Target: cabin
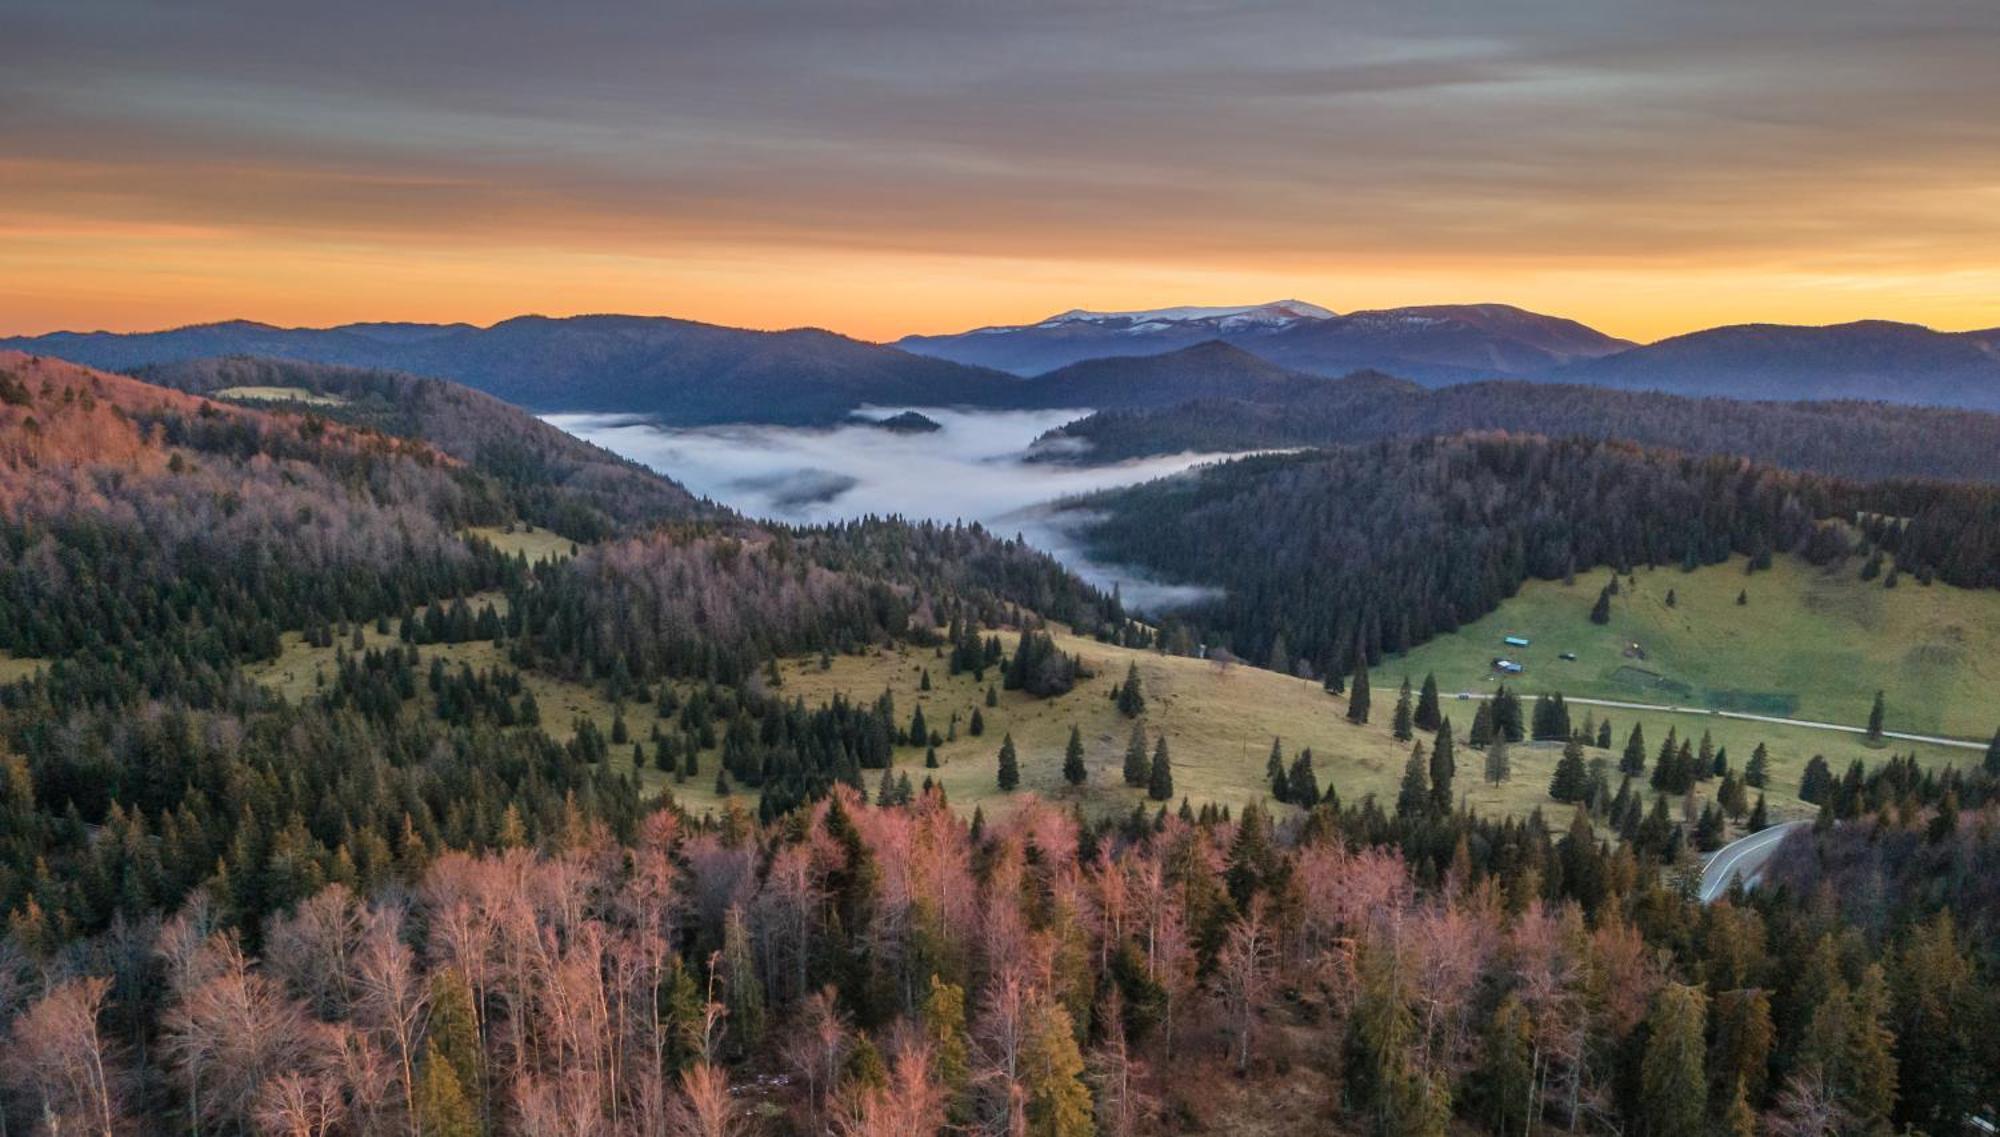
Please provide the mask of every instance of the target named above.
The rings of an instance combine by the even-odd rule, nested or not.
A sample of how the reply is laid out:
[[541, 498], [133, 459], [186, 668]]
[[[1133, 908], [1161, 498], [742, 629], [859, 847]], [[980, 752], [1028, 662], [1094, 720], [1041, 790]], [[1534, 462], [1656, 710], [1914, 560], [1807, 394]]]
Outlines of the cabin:
[[1530, 645], [1531, 641], [1529, 638], [1516, 635], [1509, 635], [1504, 637], [1503, 641], [1506, 645], [1516, 647], [1525, 647]]

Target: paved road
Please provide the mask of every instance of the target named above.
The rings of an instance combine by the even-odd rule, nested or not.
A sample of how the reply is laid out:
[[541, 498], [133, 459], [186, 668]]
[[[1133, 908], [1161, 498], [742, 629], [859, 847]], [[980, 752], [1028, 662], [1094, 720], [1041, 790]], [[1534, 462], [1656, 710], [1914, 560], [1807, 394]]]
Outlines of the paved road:
[[1811, 822], [1795, 821], [1780, 824], [1735, 841], [1712, 854], [1704, 867], [1699, 896], [1702, 903], [1710, 903], [1727, 892], [1734, 880], [1740, 877], [1748, 884], [1754, 882], [1771, 856], [1790, 832]]
[[[1862, 735], [1867, 733], [1865, 728], [1844, 724], [1720, 710], [1692, 706], [1657, 704], [1566, 696], [1565, 703], [1623, 709], [1686, 714], [1779, 724]], [[1990, 744], [1986, 742], [1894, 731], [1883, 731], [1886, 738], [1982, 751]], [[1489, 699], [1490, 692], [1457, 692], [1458, 699]]]

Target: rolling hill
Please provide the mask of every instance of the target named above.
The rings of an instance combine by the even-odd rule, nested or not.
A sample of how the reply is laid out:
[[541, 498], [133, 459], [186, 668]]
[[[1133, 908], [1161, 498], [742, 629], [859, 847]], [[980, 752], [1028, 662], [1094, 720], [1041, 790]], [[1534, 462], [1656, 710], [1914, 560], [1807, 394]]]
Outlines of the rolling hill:
[[1254, 339], [1292, 326], [1335, 317], [1332, 311], [1294, 299], [1235, 307], [1191, 307], [1105, 313], [1074, 308], [1034, 324], [990, 326], [956, 334], [906, 336], [895, 345], [915, 353], [1024, 375], [1036, 375], [1090, 359], [1155, 355], [1178, 350], [1211, 340]]
[[89, 366], [123, 370], [221, 356], [259, 356], [397, 370], [456, 381], [535, 411], [635, 413], [686, 426], [743, 420], [801, 425], [833, 423], [860, 404], [992, 405], [1009, 403], [1016, 380], [999, 372], [967, 367], [813, 329], [753, 331], [667, 318], [606, 315], [558, 319], [527, 315], [482, 328], [454, 325], [356, 325], [327, 329], [286, 329], [239, 321], [148, 333], [67, 333], [0, 341], [0, 347], [56, 356]]
[[1632, 345], [1575, 322], [1498, 304], [1424, 306], [1337, 314], [1293, 300], [1244, 309], [1185, 309], [1146, 313], [1065, 313], [1034, 325], [983, 328], [953, 336], [913, 336], [898, 342], [908, 350], [1024, 374], [1094, 358], [1157, 355], [1214, 339], [1248, 351], [1288, 369], [1329, 376], [1375, 367], [1436, 384], [1490, 376], [1538, 374], [1570, 362], [1616, 353]]
[[1740, 455], [1784, 467], [1866, 479], [1913, 476], [1989, 482], [2000, 480], [2000, 415], [1969, 410], [1858, 402], [1757, 402], [1518, 380], [1490, 381], [1431, 389], [1375, 372], [1275, 386], [1237, 396], [1204, 398], [1168, 407], [1102, 410], [1053, 431], [1038, 444], [1040, 460], [1105, 463], [1158, 454], [1330, 445], [1481, 430], [1623, 439], [1695, 453]]
[[1753, 399], [1854, 399], [2000, 410], [2000, 339], [1991, 332], [1943, 333], [1916, 325], [1883, 321], [1861, 321], [1821, 327], [1753, 324], [1717, 328], [1679, 336], [1603, 358], [1573, 363], [1552, 374], [1565, 381], [1624, 388]]

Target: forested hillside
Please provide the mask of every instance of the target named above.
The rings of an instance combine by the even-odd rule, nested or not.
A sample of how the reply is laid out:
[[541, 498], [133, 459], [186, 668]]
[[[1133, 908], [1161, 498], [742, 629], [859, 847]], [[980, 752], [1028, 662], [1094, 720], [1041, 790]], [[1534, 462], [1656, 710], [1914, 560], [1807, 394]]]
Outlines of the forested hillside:
[[1855, 478], [1924, 477], [1971, 481], [2000, 482], [2000, 414], [1860, 402], [1753, 402], [1559, 384], [1499, 381], [1432, 389], [1377, 373], [1357, 373], [1340, 379], [1299, 382], [1271, 389], [1270, 395], [1205, 398], [1159, 409], [1103, 410], [1062, 427], [1044, 439], [1045, 460], [1111, 462], [1153, 454], [1335, 445], [1393, 437], [1418, 437], [1487, 430], [1625, 440], [1695, 453], [1742, 455], [1766, 464]]
[[[514, 492], [523, 518], [580, 540], [595, 540], [621, 525], [719, 515], [678, 485], [630, 461], [574, 437], [492, 397], [454, 383], [391, 371], [272, 359], [226, 357], [146, 367], [134, 372], [142, 381], [227, 400], [247, 402], [233, 392], [258, 392], [254, 406], [270, 406], [310, 398], [293, 409], [396, 436], [421, 439], [492, 477]], [[576, 504], [588, 504], [589, 513], [574, 513]]]
[[1225, 594], [1183, 613], [1195, 636], [1281, 669], [1346, 675], [1360, 651], [1371, 663], [1489, 612], [1528, 578], [1557, 579], [1592, 566], [1703, 565], [1740, 552], [1758, 562], [1779, 551], [1795, 551], [1817, 564], [1854, 554], [1858, 541], [1827, 521], [1867, 519], [1866, 535], [1908, 575], [1975, 588], [2000, 587], [2000, 491], [1940, 482], [1861, 483], [1758, 466], [1737, 459], [1692, 457], [1615, 442], [1479, 434], [1257, 457], [1202, 468], [1187, 475], [1085, 498], [1076, 507], [1098, 517], [1084, 528], [1093, 552], [1109, 562], [1145, 566], [1171, 581], [1218, 586]]
[[[1683, 786], [1613, 772], [1600, 740], [1568, 736], [1551, 790], [1575, 812], [1473, 814], [1452, 786], [1505, 771], [1512, 719], [1494, 711], [1487, 739], [1414, 717], [1372, 744], [1409, 754], [1395, 797], [1340, 792], [1339, 754], [1244, 753], [1282, 806], [1191, 804], [1176, 793], [1162, 705], [1188, 667], [1227, 684], [1226, 656], [1104, 676], [1037, 625], [1044, 617], [1140, 649], [1156, 635], [1036, 551], [973, 528], [879, 520], [807, 531], [759, 527], [655, 485], [628, 507], [615, 487], [644, 473], [541, 435], [518, 412], [403, 377], [252, 370], [180, 377], [201, 390], [305, 389], [263, 410], [22, 355], [0, 358], [0, 663], [0, 839], [0, 1123], [6, 1133], [541, 1136], [1262, 1133], [1440, 1137], [1452, 1128], [1686, 1137], [1944, 1132], [1995, 1101], [1993, 869], [2000, 749], [1959, 771], [1892, 758], [1836, 776], [1820, 762], [1798, 788], [1823, 821], [1785, 850], [1772, 887], [1698, 904], [1693, 855], [1768, 819], [1736, 768], [1672, 766]], [[1162, 641], [1222, 633], [1289, 662], [1378, 650], [1571, 563], [1708, 563], [1733, 549], [1839, 557], [1861, 532], [1910, 576], [1991, 586], [1999, 518], [1986, 491], [1915, 482], [1869, 486], [1608, 444], [1497, 437], [1401, 443], [1249, 461], [1106, 498], [1105, 540], [1244, 590]], [[984, 680], [1024, 734], [996, 739], [994, 810], [964, 813], [912, 766], [960, 724], [903, 720], [892, 698], [803, 697], [848, 652], [898, 668], [925, 657], [968, 695]], [[1024, 762], [1038, 785], [1092, 776], [1080, 736], [1063, 756], [1029, 735], [1039, 700], [1071, 697], [1135, 727], [1120, 794], [1145, 804], [1092, 817], [1015, 792]], [[713, 778], [721, 808], [691, 815], [672, 792]], [[601, 540], [547, 541], [536, 517], [598, 528]], [[496, 461], [489, 445], [513, 431], [539, 458]], [[555, 696], [609, 715], [557, 723]]]

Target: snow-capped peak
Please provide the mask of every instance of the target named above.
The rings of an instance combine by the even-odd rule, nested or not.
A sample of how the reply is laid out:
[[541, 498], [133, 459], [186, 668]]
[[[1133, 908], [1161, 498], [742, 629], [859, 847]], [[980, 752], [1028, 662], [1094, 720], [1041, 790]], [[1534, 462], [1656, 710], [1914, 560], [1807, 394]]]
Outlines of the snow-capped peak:
[[1035, 326], [1048, 327], [1079, 323], [1121, 327], [1130, 331], [1160, 331], [1171, 325], [1195, 323], [1212, 324], [1224, 329], [1264, 325], [1281, 325], [1302, 320], [1331, 318], [1335, 313], [1319, 306], [1296, 300], [1282, 300], [1256, 305], [1213, 307], [1188, 306], [1136, 311], [1105, 312], [1075, 309], [1050, 317]]

